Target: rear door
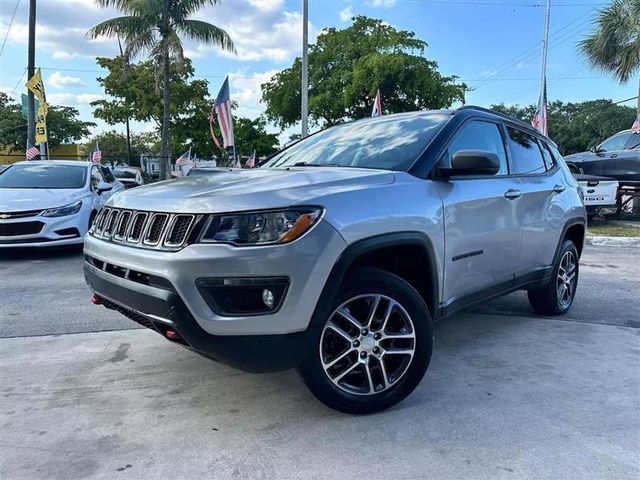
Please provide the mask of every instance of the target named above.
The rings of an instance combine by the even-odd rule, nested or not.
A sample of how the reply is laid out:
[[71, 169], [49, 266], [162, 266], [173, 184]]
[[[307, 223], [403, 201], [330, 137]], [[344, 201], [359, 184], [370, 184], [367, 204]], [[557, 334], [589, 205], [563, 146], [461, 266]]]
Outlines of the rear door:
[[618, 179], [621, 185], [640, 185], [640, 133], [630, 133], [623, 150], [611, 153], [605, 163], [603, 171], [608, 172], [603, 176], [608, 176]]
[[553, 257], [565, 217], [566, 208], [563, 204], [566, 185], [563, 177], [564, 173], [557, 164], [545, 140], [539, 139], [531, 134], [514, 126], [506, 126], [507, 142], [511, 156], [513, 172], [519, 180], [522, 193], [521, 205], [522, 225], [522, 242], [515, 270], [518, 280], [538, 280], [545, 274], [547, 269], [553, 262]]
[[503, 136], [498, 124], [482, 119], [470, 119], [456, 132], [438, 162], [441, 167], [450, 167], [453, 154], [460, 150], [481, 150], [495, 153], [500, 160], [501, 167], [498, 174], [489, 176], [462, 176], [434, 180], [444, 204], [445, 251], [443, 293], [444, 306], [453, 309], [486, 295], [488, 290], [510, 287], [513, 281], [513, 273], [519, 252], [521, 232], [521, 217], [518, 213], [518, 196], [519, 184], [518, 179], [510, 176]]

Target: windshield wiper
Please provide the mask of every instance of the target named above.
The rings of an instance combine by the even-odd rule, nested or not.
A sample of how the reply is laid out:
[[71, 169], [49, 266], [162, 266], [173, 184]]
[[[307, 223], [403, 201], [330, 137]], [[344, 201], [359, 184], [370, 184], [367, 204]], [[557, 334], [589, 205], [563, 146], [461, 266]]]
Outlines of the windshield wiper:
[[341, 165], [337, 163], [330, 163], [318, 164], [310, 163], [302, 161], [303, 162], [298, 162], [294, 164], [293, 165], [293, 166], [298, 167], [302, 166], [307, 167], [305, 166], [314, 167], [340, 167]]

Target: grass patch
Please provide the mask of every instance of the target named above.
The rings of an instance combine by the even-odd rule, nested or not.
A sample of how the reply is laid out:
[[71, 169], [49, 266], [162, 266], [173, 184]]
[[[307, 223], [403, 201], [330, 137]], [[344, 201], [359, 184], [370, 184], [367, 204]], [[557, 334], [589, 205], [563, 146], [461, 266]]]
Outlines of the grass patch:
[[607, 224], [589, 225], [587, 229], [587, 235], [592, 236], [628, 237], [640, 237], [640, 223], [636, 225], [630, 224], [630, 222], [624, 222], [624, 224], [613, 224], [609, 225]]

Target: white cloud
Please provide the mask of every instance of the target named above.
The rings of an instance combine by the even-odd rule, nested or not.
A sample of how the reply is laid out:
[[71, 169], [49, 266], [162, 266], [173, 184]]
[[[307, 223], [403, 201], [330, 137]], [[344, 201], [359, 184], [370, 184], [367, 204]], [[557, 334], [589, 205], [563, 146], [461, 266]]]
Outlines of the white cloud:
[[351, 4], [340, 11], [339, 14], [340, 20], [344, 22], [349, 21], [350, 21], [353, 16], [354, 16]]
[[249, 5], [256, 7], [263, 12], [272, 12], [277, 10], [281, 8], [284, 4], [284, 0], [249, 0]]
[[246, 69], [230, 73], [230, 77], [231, 97], [238, 102], [238, 110], [234, 113], [238, 116], [254, 119], [259, 116], [264, 110], [264, 106], [260, 103], [262, 94], [261, 85], [271, 79], [279, 70], [274, 69], [262, 72], [257, 72], [252, 74], [248, 74]]
[[56, 71], [44, 79], [47, 85], [55, 88], [78, 87], [86, 86], [85, 82], [81, 78], [68, 75], [63, 75], [60, 71]]
[[374, 7], [381, 7], [388, 8], [393, 6], [396, 4], [396, 0], [369, 0], [365, 3], [367, 4]]
[[83, 105], [88, 105], [92, 102], [104, 98], [104, 95], [88, 93], [82, 94], [62, 93], [56, 92], [58, 93], [47, 93], [47, 100], [49, 104], [54, 105], [73, 106], [75, 107]]

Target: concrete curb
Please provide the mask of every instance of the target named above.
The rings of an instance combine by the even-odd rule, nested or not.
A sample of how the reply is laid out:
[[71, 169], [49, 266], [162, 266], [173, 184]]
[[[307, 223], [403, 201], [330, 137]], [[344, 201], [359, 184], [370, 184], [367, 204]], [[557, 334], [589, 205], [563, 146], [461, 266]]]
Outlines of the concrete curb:
[[586, 242], [588, 245], [601, 246], [640, 246], [640, 237], [622, 237], [600, 236], [592, 236], [588, 235], [586, 238]]

